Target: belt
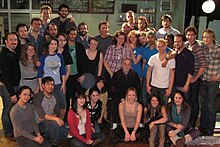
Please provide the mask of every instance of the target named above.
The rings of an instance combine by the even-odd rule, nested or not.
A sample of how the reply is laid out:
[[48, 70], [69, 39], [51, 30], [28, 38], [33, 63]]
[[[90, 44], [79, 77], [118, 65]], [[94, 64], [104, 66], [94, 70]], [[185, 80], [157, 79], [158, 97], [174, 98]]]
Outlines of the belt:
[[37, 78], [38, 77], [34, 77], [30, 78], [21, 78], [24, 80], [33, 80]]

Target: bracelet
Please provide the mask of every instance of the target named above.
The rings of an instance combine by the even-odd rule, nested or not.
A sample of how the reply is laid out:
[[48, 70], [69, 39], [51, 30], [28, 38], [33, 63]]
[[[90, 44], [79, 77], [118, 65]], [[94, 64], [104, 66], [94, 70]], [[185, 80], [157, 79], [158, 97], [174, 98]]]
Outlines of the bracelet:
[[134, 132], [137, 132], [135, 131], [137, 130], [133, 129]]
[[164, 59], [168, 61], [169, 60], [167, 57]]

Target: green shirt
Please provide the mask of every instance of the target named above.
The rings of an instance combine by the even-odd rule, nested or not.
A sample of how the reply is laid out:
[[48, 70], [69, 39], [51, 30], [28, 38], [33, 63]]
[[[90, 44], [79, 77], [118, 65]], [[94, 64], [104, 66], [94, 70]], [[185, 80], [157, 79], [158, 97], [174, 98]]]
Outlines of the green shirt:
[[76, 49], [75, 45], [71, 46], [69, 44], [69, 51], [73, 61], [73, 64], [71, 66], [71, 70], [70, 75], [76, 75], [78, 73], [77, 69], [76, 56]]

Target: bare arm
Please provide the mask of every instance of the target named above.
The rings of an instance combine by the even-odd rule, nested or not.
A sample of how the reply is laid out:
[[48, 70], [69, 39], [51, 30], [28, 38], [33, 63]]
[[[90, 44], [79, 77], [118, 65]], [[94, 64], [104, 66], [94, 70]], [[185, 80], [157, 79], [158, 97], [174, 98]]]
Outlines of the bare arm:
[[150, 84], [150, 80], [151, 76], [152, 68], [151, 66], [148, 66], [147, 74], [146, 79], [146, 83], [147, 91], [150, 95], [151, 93], [150, 89], [151, 90]]
[[188, 74], [186, 82], [183, 88], [183, 92], [188, 92], [189, 86], [190, 82], [191, 84], [192, 75], [190, 74]]
[[198, 72], [195, 77], [192, 78], [191, 83], [193, 83], [202, 75], [205, 70], [205, 67], [200, 67]]
[[119, 104], [119, 115], [122, 127], [123, 127], [125, 134], [129, 134], [128, 130], [127, 129], [126, 123], [125, 122], [123, 110], [124, 108], [122, 102]]
[[103, 57], [103, 53], [100, 52], [100, 59], [98, 65], [98, 76], [101, 76], [102, 72], [103, 64], [104, 60]]

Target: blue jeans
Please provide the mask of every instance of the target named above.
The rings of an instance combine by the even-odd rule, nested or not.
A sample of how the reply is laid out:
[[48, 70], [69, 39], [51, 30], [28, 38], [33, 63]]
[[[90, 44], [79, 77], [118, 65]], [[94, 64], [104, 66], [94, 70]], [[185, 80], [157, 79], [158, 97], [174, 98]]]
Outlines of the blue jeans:
[[68, 133], [68, 130], [63, 126], [58, 126], [57, 122], [53, 121], [45, 120], [47, 121], [43, 121], [38, 124], [39, 128], [40, 131], [43, 136], [49, 141], [51, 145], [57, 145], [59, 144], [61, 139], [64, 140], [65, 140]]
[[216, 110], [217, 95], [219, 84], [219, 82], [216, 82], [202, 81], [200, 90], [200, 94], [201, 110], [201, 117], [200, 122], [201, 128], [205, 129], [209, 135], [212, 135], [215, 127], [216, 118], [217, 108]]
[[187, 103], [190, 105], [191, 109], [190, 123], [194, 129], [196, 126], [196, 122], [198, 117], [199, 109], [199, 100], [198, 95], [199, 97], [199, 91], [201, 83], [201, 79], [198, 79], [198, 80], [191, 84], [190, 85], [188, 93], [188, 96]]
[[2, 97], [3, 105], [2, 118], [3, 128], [4, 134], [13, 134], [13, 130], [12, 125], [9, 114], [11, 109], [12, 104], [11, 102], [11, 98], [9, 93], [4, 85], [0, 85], [0, 96]]
[[66, 98], [64, 94], [60, 91], [61, 87], [61, 84], [58, 84], [54, 86], [54, 89], [56, 93], [57, 93], [60, 98], [60, 105], [61, 109], [66, 109]]

